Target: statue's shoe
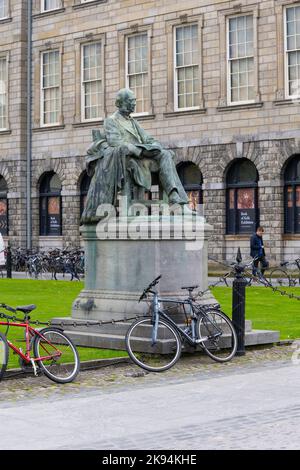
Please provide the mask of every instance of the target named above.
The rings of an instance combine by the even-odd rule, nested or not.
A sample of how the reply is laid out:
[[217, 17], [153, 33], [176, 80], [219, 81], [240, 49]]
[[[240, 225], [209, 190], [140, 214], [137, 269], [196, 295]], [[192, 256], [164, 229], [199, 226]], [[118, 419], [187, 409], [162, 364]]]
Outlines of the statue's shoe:
[[184, 203], [180, 197], [177, 191], [175, 190], [174, 190], [170, 193], [169, 198], [169, 204], [182, 204]]
[[197, 211], [194, 210], [190, 208], [188, 204], [187, 205], [186, 203], [182, 205], [182, 214], [185, 215], [193, 215], [193, 216], [197, 215]]

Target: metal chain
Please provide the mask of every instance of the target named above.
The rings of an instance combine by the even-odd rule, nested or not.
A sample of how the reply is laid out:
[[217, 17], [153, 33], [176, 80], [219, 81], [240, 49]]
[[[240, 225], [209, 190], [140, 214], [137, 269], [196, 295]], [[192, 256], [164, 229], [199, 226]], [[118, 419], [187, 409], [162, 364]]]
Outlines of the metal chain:
[[47, 322], [42, 322], [38, 320], [32, 320], [20, 319], [15, 316], [10, 316], [4, 313], [0, 313], [0, 318], [4, 318], [8, 319], [12, 321], [24, 323], [25, 322], [30, 325], [34, 325], [41, 326], [39, 325], [48, 326], [53, 326], [51, 327], [60, 326], [62, 327], [67, 326], [71, 326], [75, 327], [80, 326], [84, 326], [88, 327], [92, 325], [95, 326], [101, 326], [109, 324], [113, 324], [123, 322], [129, 321], [141, 318], [146, 315], [136, 315], [133, 317], [128, 317], [130, 318], [125, 317], [121, 319], [115, 320], [114, 319], [107, 321], [101, 321], [103, 320], [95, 321], [88, 321], [78, 320], [70, 322], [66, 322], [62, 321], [53, 323], [49, 321]]
[[[90, 326], [104, 326], [110, 324], [115, 324], [139, 319], [144, 317], [147, 315], [136, 315], [132, 317], [125, 317], [117, 320], [113, 319], [105, 321], [101, 320], [95, 321], [73, 320], [72, 322], [66, 322], [62, 321], [53, 323], [50, 321], [44, 322], [37, 320], [30, 320], [25, 318], [21, 319], [15, 316], [11, 316], [0, 312], [0, 318], [7, 319], [16, 322], [27, 323], [30, 325], [54, 327], [58, 326], [62, 327], [71, 326], [75, 328], [81, 326], [89, 327]], [[266, 280], [254, 277], [252, 273], [245, 271], [243, 277], [247, 276], [250, 280], [257, 279], [264, 287], [272, 289], [273, 293], [278, 293], [291, 299], [300, 300], [300, 296], [288, 292], [280, 289], [277, 287], [273, 286]], [[210, 259], [230, 269], [230, 271], [213, 283], [208, 286], [208, 288], [203, 291], [198, 291], [196, 297], [202, 297], [213, 288], [222, 283], [226, 283], [226, 279], [230, 276], [235, 274], [232, 267], [215, 259], [211, 258]], [[243, 297], [236, 307], [237, 307], [243, 303], [245, 299]], [[232, 284], [232, 288], [240, 295], [235, 288]]]
[[275, 286], [274, 286], [266, 279], [261, 278], [253, 276], [251, 273], [246, 273], [250, 278], [251, 279], [255, 279], [264, 286], [264, 287], [269, 288], [274, 292], [272, 293], [279, 293], [283, 296], [285, 296], [291, 299], [293, 299], [300, 300], [300, 296], [298, 296], [292, 293], [290, 293]]
[[205, 293], [209, 292], [211, 288], [213, 288], [222, 283], [226, 283], [226, 278], [230, 276], [233, 273], [229, 272], [223, 276], [218, 279], [218, 280], [213, 283], [209, 285], [207, 289], [203, 291], [198, 291], [196, 297], [202, 297]]
[[[140, 315], [136, 315], [132, 317], [125, 317], [117, 320], [113, 319], [105, 321], [101, 320], [97, 321], [92, 321], [76, 320], [64, 322], [65, 321], [56, 322], [54, 323], [50, 321], [44, 322], [37, 320], [31, 320], [25, 318], [21, 319], [16, 316], [11, 316], [0, 312], [0, 318], [7, 319], [16, 322], [24, 323], [25, 322], [30, 325], [43, 326], [51, 326], [53, 327], [58, 326], [63, 327], [70, 326], [74, 327], [83, 326], [87, 327], [92, 326], [98, 326], [100, 327], [105, 325], [126, 322], [139, 319], [145, 317], [147, 314]], [[228, 273], [224, 276], [220, 277], [217, 281], [210, 285], [208, 287], [206, 290], [197, 292], [197, 296], [202, 296], [212, 288], [216, 286], [221, 283], [225, 282], [226, 278], [231, 273]]]

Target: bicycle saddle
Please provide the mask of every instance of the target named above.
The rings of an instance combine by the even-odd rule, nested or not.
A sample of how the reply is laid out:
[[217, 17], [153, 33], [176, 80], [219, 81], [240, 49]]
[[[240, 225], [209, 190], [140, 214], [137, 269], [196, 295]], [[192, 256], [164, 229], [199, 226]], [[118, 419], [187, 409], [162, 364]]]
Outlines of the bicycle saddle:
[[181, 289], [186, 290], [193, 290], [199, 287], [199, 285], [196, 285], [192, 286], [185, 286], [181, 287]]
[[24, 313], [28, 313], [35, 309], [36, 309], [36, 305], [34, 304], [30, 304], [32, 305], [20, 306], [16, 307], [16, 310], [20, 311]]
[[280, 264], [281, 266], [285, 266], [289, 264], [289, 262], [287, 261], [285, 262], [281, 262]]

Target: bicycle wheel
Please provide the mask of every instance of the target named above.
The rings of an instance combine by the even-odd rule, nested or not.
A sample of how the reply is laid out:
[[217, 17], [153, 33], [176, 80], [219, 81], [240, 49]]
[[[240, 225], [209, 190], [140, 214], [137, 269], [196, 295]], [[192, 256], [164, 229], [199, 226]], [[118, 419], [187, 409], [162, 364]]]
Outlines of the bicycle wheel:
[[36, 335], [33, 344], [33, 349], [35, 358], [41, 358], [37, 362], [41, 369], [48, 378], [58, 383], [65, 383], [73, 381], [79, 372], [80, 364], [78, 353], [74, 344], [61, 330], [49, 327], [44, 329], [39, 332], [42, 336]]
[[276, 268], [270, 272], [270, 276], [269, 280], [271, 285], [273, 286], [284, 287], [289, 287], [290, 285], [290, 278], [286, 271], [284, 269]]
[[233, 325], [230, 319], [221, 311], [211, 309], [213, 310], [208, 310], [197, 319], [197, 329], [199, 340], [201, 340], [200, 344], [204, 351], [214, 360], [218, 362], [225, 362], [231, 360], [235, 355], [237, 347], [237, 336]]
[[152, 344], [152, 333], [153, 327], [151, 318], [139, 319], [132, 324], [128, 330], [125, 339], [127, 351], [133, 362], [144, 369], [153, 372], [162, 372], [172, 367], [179, 359], [181, 352], [181, 339], [174, 328], [165, 320], [159, 319], [158, 323], [157, 340], [155, 344]]
[[6, 338], [4, 334], [0, 333], [0, 380], [1, 380], [5, 372], [7, 366], [8, 360], [8, 346]]

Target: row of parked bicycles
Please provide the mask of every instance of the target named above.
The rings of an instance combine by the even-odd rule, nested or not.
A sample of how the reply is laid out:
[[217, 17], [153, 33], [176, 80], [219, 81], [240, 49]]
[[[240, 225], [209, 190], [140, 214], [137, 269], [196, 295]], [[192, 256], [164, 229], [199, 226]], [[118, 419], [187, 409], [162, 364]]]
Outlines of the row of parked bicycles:
[[293, 261], [282, 262], [279, 267], [276, 267], [270, 270], [269, 278], [269, 282], [273, 285], [277, 283], [279, 285], [289, 287], [294, 287], [300, 284], [300, 258], [298, 258]]
[[[252, 261], [246, 266], [246, 270], [243, 276], [246, 281], [248, 286], [254, 285], [257, 280], [260, 285], [262, 282], [272, 286], [293, 287], [300, 286], [300, 258], [290, 261], [281, 262], [279, 266], [268, 268], [263, 276], [259, 268], [254, 276], [249, 269], [250, 266], [252, 269]], [[233, 279], [233, 273], [228, 271], [223, 278], [225, 284], [228, 288], [231, 284], [228, 282]], [[230, 263], [233, 265], [235, 263]]]
[[62, 250], [57, 248], [44, 252], [38, 252], [20, 249], [11, 250], [12, 270], [19, 272], [25, 272], [28, 278], [39, 279], [48, 278], [57, 280], [57, 275], [60, 274], [65, 278], [70, 277], [70, 280], [80, 280], [84, 275], [84, 264], [85, 260], [84, 255], [84, 251], [80, 248]]
[[[172, 298], [168, 297], [164, 298], [159, 295], [156, 287], [161, 279], [161, 274], [151, 282], [142, 292], [139, 301], [146, 301], [149, 306], [149, 311], [137, 319], [130, 325], [125, 338], [124, 346], [133, 362], [140, 367], [150, 372], [162, 372], [172, 367], [180, 358], [182, 351], [194, 350], [198, 347], [213, 360], [222, 363], [229, 361], [235, 356], [237, 348], [237, 337], [234, 326], [226, 314], [221, 311], [219, 304], [203, 305], [197, 298], [203, 294], [197, 291], [198, 285], [181, 287], [189, 293], [184, 299]], [[73, 381], [76, 377], [80, 368], [80, 361], [77, 349], [73, 342], [60, 327], [52, 325], [42, 329], [31, 327], [29, 314], [37, 307], [33, 305], [13, 307], [6, 304], [0, 304], [0, 326], [7, 328], [5, 333], [0, 332], [0, 381], [4, 374], [8, 363], [9, 348], [19, 356], [19, 363], [24, 372], [32, 371], [36, 376], [43, 373], [50, 379], [58, 383], [65, 383]], [[14, 344], [6, 337], [10, 327], [25, 329], [25, 350]], [[185, 320], [178, 323], [175, 318], [171, 318], [170, 312], [175, 306], [184, 316]], [[19, 318], [15, 315], [21, 316], [23, 313], [23, 318]], [[3, 309], [10, 313], [4, 313]]]

